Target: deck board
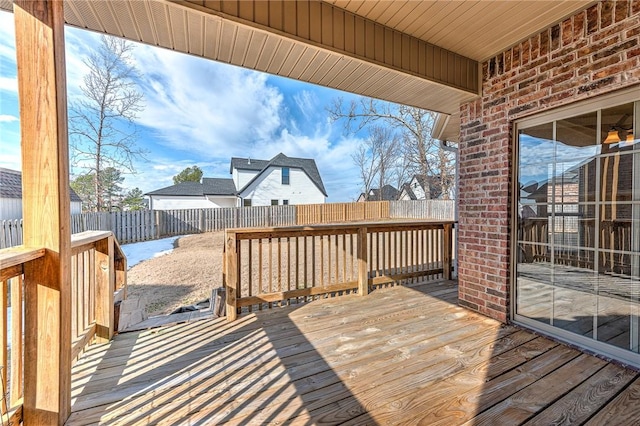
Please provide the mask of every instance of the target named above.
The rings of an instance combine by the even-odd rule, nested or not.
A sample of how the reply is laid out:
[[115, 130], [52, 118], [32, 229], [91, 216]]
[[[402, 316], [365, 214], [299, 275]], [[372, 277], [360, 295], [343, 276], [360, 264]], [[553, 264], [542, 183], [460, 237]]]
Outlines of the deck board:
[[73, 404], [69, 425], [102, 424], [419, 424], [551, 424], [556, 418], [598, 422], [601, 408], [624, 418], [636, 415], [634, 407], [624, 408], [636, 400], [640, 384], [637, 373], [606, 362], [527, 331], [504, 325], [457, 306], [456, 283], [431, 281], [411, 286], [379, 289], [366, 296], [347, 295], [243, 315], [231, 324], [222, 319], [212, 319], [117, 335], [111, 343], [90, 348], [74, 367], [72, 380]]

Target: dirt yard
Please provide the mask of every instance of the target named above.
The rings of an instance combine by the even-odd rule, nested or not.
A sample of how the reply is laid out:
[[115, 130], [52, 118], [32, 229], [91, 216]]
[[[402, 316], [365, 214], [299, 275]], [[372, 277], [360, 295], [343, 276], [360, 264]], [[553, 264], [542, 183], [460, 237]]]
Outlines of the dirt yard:
[[150, 316], [170, 313], [178, 307], [192, 304], [210, 297], [212, 289], [222, 286], [222, 250], [224, 238], [224, 232], [214, 232], [182, 237], [176, 240], [175, 247], [172, 253], [144, 261], [131, 268], [128, 273], [128, 294], [133, 297], [147, 296], [147, 312]]

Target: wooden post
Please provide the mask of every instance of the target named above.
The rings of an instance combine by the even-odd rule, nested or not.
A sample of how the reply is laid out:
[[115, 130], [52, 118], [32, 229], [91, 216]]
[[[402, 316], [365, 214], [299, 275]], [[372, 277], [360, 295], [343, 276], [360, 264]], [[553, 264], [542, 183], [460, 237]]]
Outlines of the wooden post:
[[113, 337], [114, 331], [114, 307], [115, 273], [114, 248], [113, 235], [96, 242], [95, 255], [96, 295], [95, 308], [96, 330], [96, 336], [99, 342], [107, 342]]
[[369, 291], [368, 280], [368, 273], [369, 267], [367, 259], [368, 258], [367, 249], [367, 228], [363, 227], [358, 229], [358, 244], [357, 248], [358, 268], [358, 292], [360, 296], [367, 295]]
[[452, 258], [452, 224], [444, 224], [443, 227], [443, 246], [442, 244], [443, 254], [442, 256], [443, 260], [443, 276], [445, 280], [451, 280]]
[[33, 247], [45, 247], [45, 256], [38, 261], [25, 264], [24, 268], [26, 289], [25, 308], [24, 424], [63, 424], [69, 416], [71, 407], [71, 248], [69, 178], [63, 2], [48, 0], [15, 0], [14, 5], [22, 155], [23, 212], [24, 222], [24, 244]]
[[236, 299], [236, 294], [238, 283], [238, 273], [237, 269], [238, 261], [237, 242], [235, 233], [225, 231], [225, 250], [224, 273], [224, 282], [226, 290], [226, 313], [228, 321], [233, 321], [237, 318]]

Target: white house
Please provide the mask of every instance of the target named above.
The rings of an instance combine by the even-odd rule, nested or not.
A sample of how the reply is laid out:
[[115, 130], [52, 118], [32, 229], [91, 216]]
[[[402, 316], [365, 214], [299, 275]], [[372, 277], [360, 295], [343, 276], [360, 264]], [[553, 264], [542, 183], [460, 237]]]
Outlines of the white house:
[[[0, 168], [0, 220], [22, 219], [22, 172], [4, 168]], [[71, 209], [71, 214], [79, 214], [82, 210], [82, 200], [70, 187]]]
[[286, 205], [324, 203], [327, 195], [314, 159], [292, 158], [280, 153], [270, 160], [232, 157], [230, 167], [231, 178], [203, 178], [201, 182], [186, 182], [153, 191], [146, 194], [150, 200], [150, 209], [158, 210], [247, 206]]
[[414, 200], [437, 199], [442, 198], [442, 192], [440, 188], [439, 176], [432, 176], [414, 175], [410, 181], [402, 185], [397, 200]]
[[324, 203], [328, 197], [314, 159], [292, 158], [280, 153], [269, 161], [246, 158], [232, 158], [230, 168], [234, 183], [238, 190], [237, 194], [242, 206], [249, 206], [311, 204]]

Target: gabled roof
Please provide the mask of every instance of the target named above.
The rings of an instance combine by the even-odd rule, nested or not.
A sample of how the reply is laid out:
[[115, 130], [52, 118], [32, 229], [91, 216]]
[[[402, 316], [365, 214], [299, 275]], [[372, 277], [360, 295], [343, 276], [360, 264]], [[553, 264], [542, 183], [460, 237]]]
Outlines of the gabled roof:
[[401, 196], [402, 192], [405, 192], [411, 200], [417, 200], [417, 197], [413, 191], [410, 183], [404, 183], [401, 188], [400, 193], [398, 196], [399, 197]]
[[231, 173], [233, 168], [249, 170], [259, 170], [259, 173], [237, 192], [241, 193], [259, 177], [261, 173], [270, 167], [284, 167], [295, 168], [303, 170], [311, 180], [325, 196], [328, 196], [324, 186], [319, 172], [316, 165], [315, 160], [301, 158], [289, 157], [280, 153], [268, 161], [240, 158], [232, 158], [231, 165]]
[[236, 195], [236, 188], [233, 179], [223, 178], [203, 178], [202, 181], [203, 191], [204, 195]]
[[[7, 198], [22, 199], [22, 186], [21, 173], [22, 172], [4, 168], [0, 168], [0, 198]], [[81, 198], [77, 194], [71, 187], [70, 190], [70, 198], [72, 202], [82, 202]]]
[[230, 165], [230, 173], [232, 173], [234, 168], [237, 169], [243, 170], [262, 171], [268, 164], [270, 160], [260, 160], [248, 158], [244, 158], [232, 157]]
[[366, 195], [362, 192], [359, 199], [364, 197], [364, 201], [396, 201], [400, 193], [396, 188], [389, 184], [383, 186], [381, 190], [377, 188], [370, 189], [369, 194]]
[[230, 196], [236, 196], [236, 190], [232, 179], [224, 178], [203, 178], [201, 182], [182, 182], [178, 184], [170, 186], [146, 193], [145, 195], [187, 196], [225, 195]]

